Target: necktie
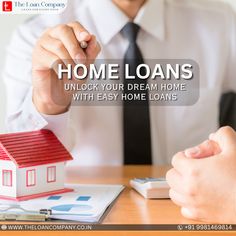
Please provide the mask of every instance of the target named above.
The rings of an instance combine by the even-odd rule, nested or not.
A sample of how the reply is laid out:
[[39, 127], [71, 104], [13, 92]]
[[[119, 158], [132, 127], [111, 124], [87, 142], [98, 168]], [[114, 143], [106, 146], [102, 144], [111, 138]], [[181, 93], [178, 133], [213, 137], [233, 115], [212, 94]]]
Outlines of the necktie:
[[[134, 80], [130, 80], [124, 79], [124, 86], [123, 97], [129, 94], [135, 95], [140, 95], [144, 93], [146, 96], [146, 100], [141, 100], [136, 101], [132, 100], [127, 100], [123, 99], [123, 122], [124, 144], [124, 164], [152, 164], [151, 153], [151, 144], [150, 125], [149, 108], [148, 91], [140, 91], [142, 90], [134, 91], [129, 91], [128, 88], [129, 84], [131, 85], [135, 83], [140, 85], [142, 84], [146, 84], [147, 80], [143, 80], [139, 79], [136, 75], [136, 68], [139, 64], [143, 64], [144, 62], [141, 52], [136, 42], [137, 36], [140, 28], [136, 23], [128, 22], [124, 27], [121, 32], [125, 38], [127, 38], [129, 42], [129, 45], [124, 58], [124, 64], [129, 64], [129, 75], [134, 75], [136, 76]], [[141, 71], [141, 75], [142, 73], [145, 71]]]

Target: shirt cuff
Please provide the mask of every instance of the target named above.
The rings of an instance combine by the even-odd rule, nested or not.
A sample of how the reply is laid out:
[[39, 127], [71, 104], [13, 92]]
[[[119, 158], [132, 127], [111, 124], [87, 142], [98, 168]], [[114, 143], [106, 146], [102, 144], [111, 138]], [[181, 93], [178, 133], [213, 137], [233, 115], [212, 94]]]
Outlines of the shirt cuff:
[[13, 132], [18, 131], [30, 131], [44, 129], [48, 129], [52, 131], [63, 143], [65, 135], [65, 134], [67, 127], [69, 115], [69, 110], [65, 113], [57, 115], [48, 115], [42, 114], [38, 111], [33, 103], [32, 98], [32, 89], [30, 89], [21, 107], [17, 112], [13, 114], [8, 117], [7, 122], [8, 130]]
[[66, 140], [65, 140], [68, 121], [69, 115], [69, 111], [66, 112], [61, 114], [55, 115], [48, 115], [38, 112], [33, 103], [32, 98], [32, 90], [31, 93], [31, 97], [29, 102], [27, 103], [30, 103], [32, 118], [33, 116], [33, 121], [39, 129], [47, 129], [53, 132], [58, 138], [62, 143], [65, 143]]
[[58, 138], [61, 142], [65, 144], [66, 142], [66, 134], [65, 136], [67, 129], [68, 125], [69, 111], [66, 112], [62, 114], [56, 115], [49, 115], [41, 114], [41, 115], [47, 123], [47, 124], [45, 127], [45, 129], [51, 130]]
[[61, 114], [55, 115], [48, 115], [38, 112], [32, 100], [32, 89], [31, 92], [26, 99], [25, 104], [29, 104], [31, 116], [31, 121], [36, 125], [34, 126], [38, 129], [47, 129], [53, 132], [61, 142], [65, 145], [67, 145], [67, 138], [66, 134], [69, 116], [69, 111], [66, 112]]

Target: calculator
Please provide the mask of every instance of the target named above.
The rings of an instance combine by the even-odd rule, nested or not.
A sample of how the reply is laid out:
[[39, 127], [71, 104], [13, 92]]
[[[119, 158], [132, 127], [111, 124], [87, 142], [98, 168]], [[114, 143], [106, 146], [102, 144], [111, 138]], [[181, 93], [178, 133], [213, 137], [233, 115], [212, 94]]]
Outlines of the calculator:
[[133, 179], [130, 181], [130, 185], [139, 193], [145, 198], [150, 199], [162, 199], [169, 198], [169, 190], [170, 188], [165, 178], [152, 178], [146, 177], [148, 178], [137, 178]]

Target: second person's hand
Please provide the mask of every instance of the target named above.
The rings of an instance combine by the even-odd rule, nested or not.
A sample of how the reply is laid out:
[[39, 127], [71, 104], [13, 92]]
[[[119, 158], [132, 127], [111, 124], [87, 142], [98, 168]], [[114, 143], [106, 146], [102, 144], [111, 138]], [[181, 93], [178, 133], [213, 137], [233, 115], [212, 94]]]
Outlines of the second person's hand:
[[[214, 134], [210, 136], [211, 144], [217, 144], [218, 146], [216, 150], [213, 146], [207, 150], [205, 144], [199, 146], [204, 147], [202, 151], [209, 155], [212, 151], [212, 156], [205, 158], [191, 158], [186, 156], [184, 152], [180, 152], [175, 155], [172, 160], [173, 168], [167, 172], [166, 178], [170, 188], [169, 195], [173, 202], [180, 206], [183, 216], [192, 219], [205, 221], [213, 223], [224, 223], [228, 224], [232, 223], [236, 223], [236, 152], [236, 133], [231, 127], [223, 127]], [[199, 151], [199, 148], [194, 151]]]

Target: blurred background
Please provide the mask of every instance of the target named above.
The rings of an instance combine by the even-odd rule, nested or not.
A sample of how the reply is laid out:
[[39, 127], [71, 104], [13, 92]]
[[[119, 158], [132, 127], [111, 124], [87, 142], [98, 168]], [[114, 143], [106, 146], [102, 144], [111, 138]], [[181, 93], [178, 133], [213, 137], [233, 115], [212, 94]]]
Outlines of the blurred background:
[[[1, 73], [4, 66], [6, 53], [6, 49], [12, 33], [18, 25], [22, 24], [27, 18], [32, 17], [32, 15], [13, 15], [15, 16], [7, 15], [0, 15], [0, 28], [1, 32], [0, 43], [0, 133], [4, 133], [5, 131], [5, 124], [4, 126], [5, 120], [5, 109], [6, 97], [5, 88], [2, 80]], [[221, 1], [230, 3], [236, 11], [236, 1], [234, 0], [221, 0]], [[214, 1], [216, 0], [211, 0]]]

